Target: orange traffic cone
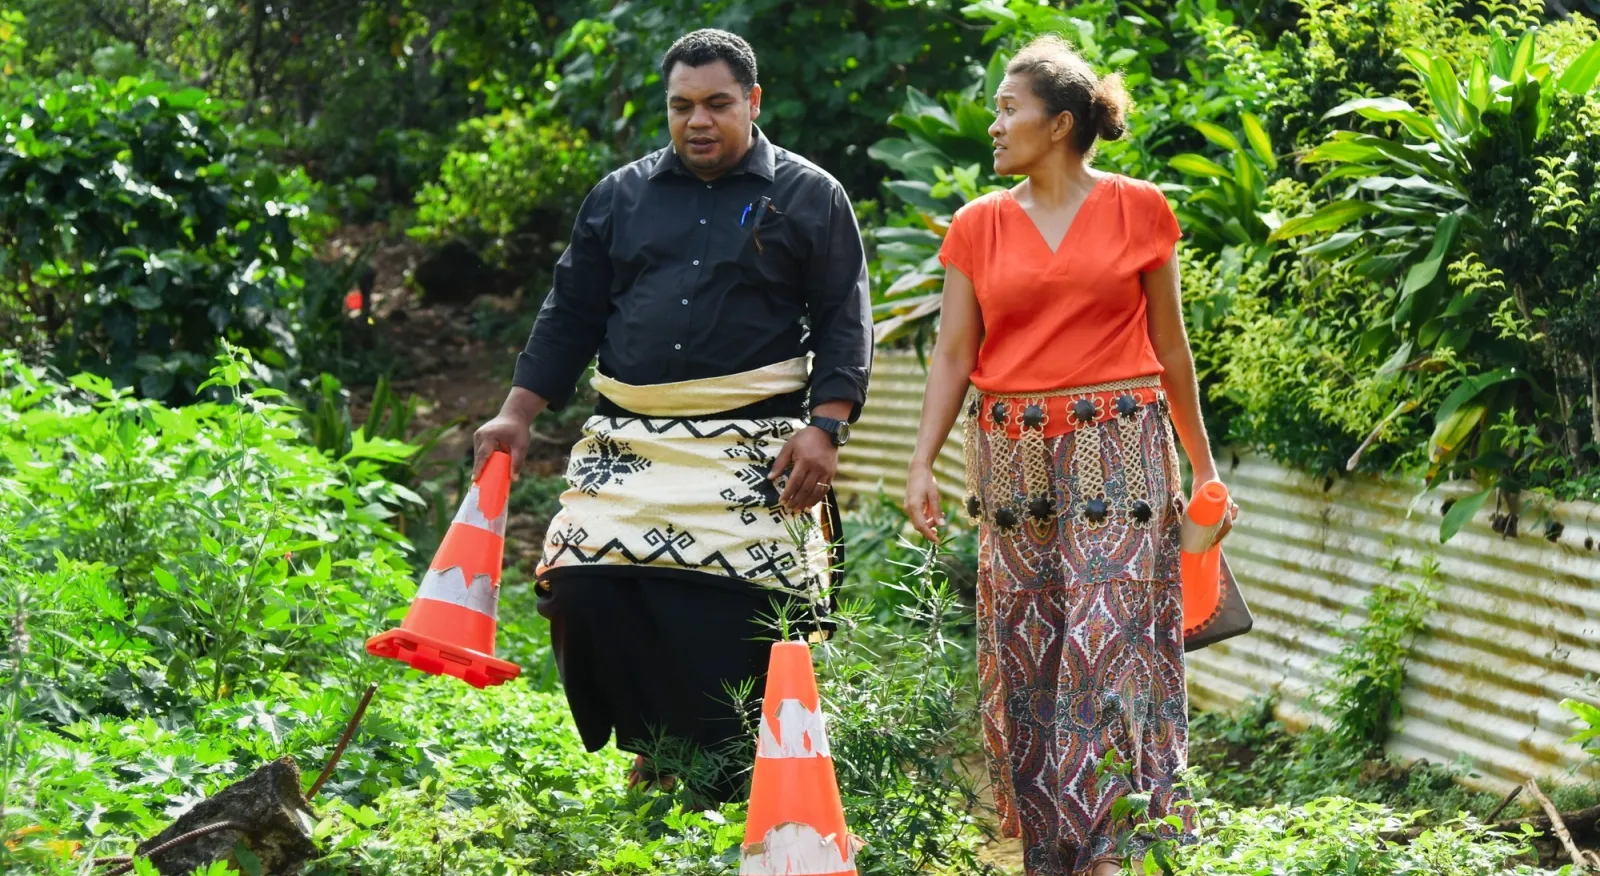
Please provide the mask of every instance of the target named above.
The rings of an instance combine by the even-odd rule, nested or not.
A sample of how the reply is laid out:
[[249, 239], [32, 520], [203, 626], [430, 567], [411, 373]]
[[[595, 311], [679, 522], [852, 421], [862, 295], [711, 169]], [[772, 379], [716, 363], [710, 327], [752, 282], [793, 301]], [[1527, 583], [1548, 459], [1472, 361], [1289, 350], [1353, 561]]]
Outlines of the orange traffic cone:
[[401, 627], [372, 637], [367, 642], [367, 652], [376, 656], [398, 659], [425, 673], [457, 677], [479, 689], [518, 677], [520, 667], [494, 657], [498, 595], [504, 547], [504, 535], [510, 483], [510, 456], [504, 452], [495, 452], [465, 497], [421, 584]]
[[1180, 567], [1183, 598], [1183, 625], [1186, 634], [1198, 629], [1218, 611], [1221, 594], [1220, 564], [1221, 546], [1214, 541], [1227, 511], [1229, 493], [1225, 486], [1216, 480], [1202, 485], [1196, 492], [1186, 511], [1180, 532]]
[[853, 857], [863, 843], [847, 831], [808, 647], [804, 642], [778, 642], [772, 646], [740, 870], [741, 876], [857, 876]]

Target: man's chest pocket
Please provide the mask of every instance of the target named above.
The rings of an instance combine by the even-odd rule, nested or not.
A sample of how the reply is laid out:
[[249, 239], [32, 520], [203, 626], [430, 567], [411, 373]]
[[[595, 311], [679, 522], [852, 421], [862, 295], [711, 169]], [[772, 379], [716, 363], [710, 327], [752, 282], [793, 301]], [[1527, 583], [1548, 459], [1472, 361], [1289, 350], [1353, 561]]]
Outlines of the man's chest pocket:
[[764, 203], [752, 208], [740, 231], [735, 262], [749, 281], [788, 285], [797, 282], [802, 275], [806, 247], [798, 222], [770, 203]]

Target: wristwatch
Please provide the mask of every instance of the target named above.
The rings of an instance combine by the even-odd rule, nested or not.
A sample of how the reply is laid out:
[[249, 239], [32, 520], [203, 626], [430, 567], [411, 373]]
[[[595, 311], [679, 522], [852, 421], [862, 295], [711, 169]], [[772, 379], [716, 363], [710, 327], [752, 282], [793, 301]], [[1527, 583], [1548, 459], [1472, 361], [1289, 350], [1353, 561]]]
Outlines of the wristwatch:
[[835, 447], [843, 447], [849, 440], [850, 426], [847, 422], [831, 418], [819, 416], [811, 416], [808, 425], [813, 426], [829, 434]]

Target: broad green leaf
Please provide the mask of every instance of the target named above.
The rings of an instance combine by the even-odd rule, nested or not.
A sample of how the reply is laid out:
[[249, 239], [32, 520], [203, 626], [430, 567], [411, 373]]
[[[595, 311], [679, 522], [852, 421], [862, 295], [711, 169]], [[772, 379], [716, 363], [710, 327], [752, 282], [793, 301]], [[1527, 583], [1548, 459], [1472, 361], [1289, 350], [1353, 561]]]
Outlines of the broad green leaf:
[[1389, 97], [1380, 97], [1376, 98], [1359, 98], [1348, 101], [1324, 113], [1323, 121], [1356, 112], [1364, 114], [1368, 112], [1378, 112], [1386, 114], [1392, 114], [1404, 112], [1415, 112], [1415, 108], [1408, 102], [1399, 98]]
[[1570, 712], [1579, 720], [1588, 725], [1588, 729], [1582, 731], [1567, 740], [1571, 744], [1583, 744], [1596, 739], [1600, 739], [1600, 708], [1593, 705], [1570, 698], [1565, 698], [1559, 703], [1563, 708]]
[[885, 183], [885, 187], [902, 200], [913, 206], [936, 211], [950, 209], [941, 200], [932, 196], [930, 183], [914, 180], [893, 180]]
[[1438, 113], [1455, 132], [1463, 133], [1468, 129], [1466, 117], [1462, 107], [1459, 82], [1448, 60], [1442, 56], [1437, 56], [1432, 59], [1432, 66], [1428, 80], [1429, 92]]
[[1192, 153], [1185, 153], [1176, 156], [1169, 161], [1170, 166], [1184, 174], [1192, 176], [1209, 177], [1232, 180], [1232, 174], [1223, 166], [1203, 156]]
[[1464, 405], [1476, 399], [1485, 391], [1508, 381], [1522, 379], [1525, 374], [1513, 367], [1486, 372], [1465, 378], [1445, 399], [1435, 417], [1435, 422], [1442, 422], [1452, 417]]
[[1490, 68], [1491, 76], [1509, 82], [1511, 69], [1511, 44], [1501, 36], [1495, 35], [1492, 39], [1490, 50]]
[[1496, 488], [1491, 486], [1480, 492], [1454, 502], [1441, 523], [1440, 542], [1445, 543], [1455, 536], [1481, 509]]
[[1245, 135], [1251, 146], [1252, 150], [1265, 165], [1269, 171], [1276, 170], [1278, 163], [1272, 148], [1271, 139], [1259, 118], [1250, 113], [1243, 113], [1240, 118]]
[[1356, 231], [1340, 232], [1329, 236], [1328, 239], [1301, 250], [1303, 254], [1316, 256], [1333, 255], [1347, 250], [1365, 236], [1365, 231]]
[[110, 380], [95, 374], [84, 372], [72, 376], [67, 380], [75, 387], [108, 400], [116, 398], [118, 394]]
[[1324, 143], [1314, 148], [1305, 154], [1302, 160], [1306, 164], [1326, 162], [1349, 163], [1366, 163], [1386, 158], [1385, 154], [1374, 146], [1347, 140], [1337, 140]]
[[1594, 87], [1596, 81], [1600, 76], [1600, 40], [1597, 40], [1568, 66], [1558, 81], [1557, 87], [1571, 94], [1577, 95], [1584, 94]]
[[1507, 79], [1514, 84], [1519, 84], [1528, 71], [1533, 61], [1535, 46], [1535, 33], [1532, 29], [1523, 34], [1517, 45], [1510, 72]]
[[185, 109], [192, 109], [206, 102], [209, 98], [208, 93], [202, 89], [196, 88], [190, 88], [171, 93], [166, 98], [166, 102], [173, 106]]
[[1284, 240], [1303, 235], [1337, 230], [1350, 223], [1373, 213], [1376, 209], [1373, 204], [1364, 201], [1342, 200], [1327, 204], [1310, 216], [1303, 216], [1288, 220], [1271, 235], [1270, 239], [1274, 241]]
[[1236, 202], [1239, 208], [1252, 209], [1264, 198], [1267, 183], [1258, 169], [1244, 152], [1234, 153], [1235, 179], [1243, 197], [1243, 202]]
[[1402, 288], [1402, 295], [1411, 295], [1434, 281], [1454, 241], [1460, 226], [1461, 218], [1459, 214], [1450, 214], [1441, 220], [1434, 238], [1432, 247], [1428, 255], [1409, 270]]
[[1475, 59], [1472, 66], [1468, 88], [1468, 99], [1480, 114], [1488, 108], [1490, 99], [1489, 78], [1488, 70], [1482, 59]]
[[1354, 111], [1365, 118], [1377, 121], [1392, 121], [1400, 123], [1414, 136], [1426, 142], [1438, 142], [1443, 140], [1443, 136], [1432, 119], [1418, 111], [1405, 101], [1395, 98], [1363, 98], [1350, 101], [1325, 114], [1324, 119]]
[[1465, 194], [1453, 188], [1433, 182], [1417, 175], [1406, 177], [1376, 176], [1360, 180], [1356, 185], [1364, 191], [1385, 192], [1398, 188], [1406, 191], [1436, 195], [1462, 201], [1466, 200]]
[[1214, 123], [1203, 121], [1196, 121], [1191, 125], [1208, 140], [1221, 148], [1230, 152], [1239, 152], [1243, 150], [1242, 144], [1231, 132]]
[[941, 277], [914, 271], [901, 276], [882, 293], [884, 297], [889, 298], [919, 289], [930, 289], [938, 287], [942, 281]]

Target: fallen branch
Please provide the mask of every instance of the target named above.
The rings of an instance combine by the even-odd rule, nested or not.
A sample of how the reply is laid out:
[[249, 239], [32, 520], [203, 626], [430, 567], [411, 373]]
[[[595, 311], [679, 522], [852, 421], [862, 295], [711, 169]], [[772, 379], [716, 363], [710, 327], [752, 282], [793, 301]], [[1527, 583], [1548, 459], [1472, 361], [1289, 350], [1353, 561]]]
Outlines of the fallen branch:
[[[141, 855], [147, 858], [152, 858], [190, 842], [222, 830], [232, 830], [246, 832], [250, 829], [249, 825], [235, 821], [221, 821], [190, 831], [160, 845]], [[112, 858], [99, 858], [94, 862], [98, 866], [113, 864], [118, 865], [105, 876], [121, 876], [134, 869], [135, 856], [117, 856]]]
[[323, 785], [331, 776], [349, 742], [362, 719], [379, 685], [374, 681], [366, 690], [357, 708], [348, 722], [341, 738], [325, 767], [306, 795], [307, 802], [314, 799]]
[[1524, 785], [1540, 804], [1550, 820], [1553, 830], [1576, 867], [1579, 873], [1586, 872], [1593, 858], [1577, 848], [1565, 823], [1554, 805], [1540, 790], [1535, 779], [1530, 778]]

